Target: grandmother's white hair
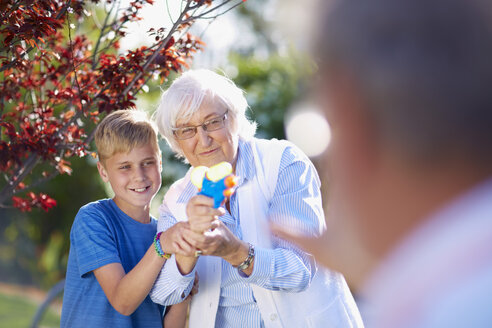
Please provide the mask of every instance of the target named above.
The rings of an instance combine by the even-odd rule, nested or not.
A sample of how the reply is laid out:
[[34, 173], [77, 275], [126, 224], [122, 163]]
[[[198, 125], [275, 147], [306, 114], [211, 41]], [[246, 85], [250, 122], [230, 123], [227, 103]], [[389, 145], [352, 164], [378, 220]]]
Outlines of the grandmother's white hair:
[[229, 110], [228, 115], [230, 121], [232, 132], [237, 134], [241, 139], [246, 140], [252, 138], [256, 131], [256, 123], [248, 120], [246, 116], [246, 110], [248, 107], [243, 91], [239, 88], [228, 78], [209, 70], [201, 69], [196, 70], [190, 70], [184, 73], [174, 81], [168, 89], [163, 93], [158, 107], [154, 115], [155, 121], [161, 134], [166, 140], [172, 149], [176, 152], [178, 157], [184, 157], [182, 150], [173, 135], [173, 129], [176, 125], [177, 119], [187, 120], [191, 118], [198, 110], [205, 99], [209, 100], [220, 101]]

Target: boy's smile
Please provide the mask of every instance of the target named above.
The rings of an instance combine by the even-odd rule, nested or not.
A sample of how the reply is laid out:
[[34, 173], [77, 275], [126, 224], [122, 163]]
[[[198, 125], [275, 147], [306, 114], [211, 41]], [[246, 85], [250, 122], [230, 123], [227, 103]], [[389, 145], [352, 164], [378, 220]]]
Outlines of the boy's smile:
[[145, 191], [146, 189], [147, 191], [150, 186], [147, 186], [147, 187], [136, 189], [131, 189], [133, 190], [140, 193]]
[[109, 182], [115, 194], [114, 201], [120, 209], [135, 220], [145, 223], [149, 222], [149, 214], [150, 204], [153, 198], [161, 186], [161, 160], [159, 156], [159, 152], [149, 145], [137, 147], [127, 153], [117, 153], [106, 159], [104, 165], [98, 161], [98, 169], [104, 182]]

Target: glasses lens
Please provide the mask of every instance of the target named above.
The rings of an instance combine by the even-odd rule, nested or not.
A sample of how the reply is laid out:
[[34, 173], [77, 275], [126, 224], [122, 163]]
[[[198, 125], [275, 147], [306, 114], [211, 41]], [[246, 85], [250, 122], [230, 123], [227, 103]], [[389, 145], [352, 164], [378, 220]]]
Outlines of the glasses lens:
[[[203, 130], [209, 132], [218, 130], [224, 127], [224, 123], [227, 117], [228, 110], [226, 110], [222, 117], [215, 118], [203, 123], [202, 126]], [[188, 139], [194, 137], [196, 134], [198, 126], [193, 127], [186, 127], [178, 128], [174, 130], [174, 134], [177, 139]]]
[[204, 127], [206, 131], [214, 131], [220, 129], [224, 126], [224, 117], [220, 117], [222, 118], [216, 118], [209, 121], [204, 124]]
[[176, 130], [175, 129], [175, 134], [178, 139], [185, 139], [192, 138], [196, 133], [196, 128], [192, 127], [186, 127], [184, 128], [180, 128]]

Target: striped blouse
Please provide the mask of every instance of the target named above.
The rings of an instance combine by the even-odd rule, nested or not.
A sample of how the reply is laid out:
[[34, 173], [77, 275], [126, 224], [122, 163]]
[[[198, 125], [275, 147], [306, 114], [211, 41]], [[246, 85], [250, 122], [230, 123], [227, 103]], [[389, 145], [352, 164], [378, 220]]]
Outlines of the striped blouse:
[[[216, 327], [264, 327], [263, 321], [271, 318], [262, 318], [253, 294], [250, 284], [254, 284], [270, 290], [280, 290], [286, 292], [298, 292], [307, 288], [316, 271], [310, 256], [287, 242], [273, 237], [273, 250], [255, 246], [255, 255], [254, 270], [248, 278], [223, 259], [219, 306], [216, 318]], [[270, 203], [269, 214], [270, 220], [313, 235], [318, 234], [324, 227], [324, 216], [321, 202], [320, 181], [316, 171], [309, 159], [296, 148], [287, 147], [282, 155], [276, 188]], [[166, 305], [178, 303], [186, 297], [191, 289], [194, 277], [194, 271], [184, 276], [179, 273], [173, 257], [166, 263], [151, 292], [151, 297], [155, 302]], [[255, 170], [253, 155], [250, 144], [240, 140], [235, 174], [239, 177], [238, 188], [248, 180], [254, 178]], [[220, 218], [236, 237], [243, 239], [240, 225], [239, 206], [253, 206], [253, 204], [239, 205], [235, 193], [230, 200], [230, 211]], [[158, 231], [165, 231], [177, 222], [163, 204], [160, 209]], [[190, 182], [177, 201], [185, 203], [198, 192]]]

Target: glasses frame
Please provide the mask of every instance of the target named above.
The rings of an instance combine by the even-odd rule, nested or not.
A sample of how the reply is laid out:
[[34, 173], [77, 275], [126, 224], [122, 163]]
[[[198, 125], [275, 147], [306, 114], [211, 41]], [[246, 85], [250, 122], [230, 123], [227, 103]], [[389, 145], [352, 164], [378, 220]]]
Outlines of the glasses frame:
[[[196, 136], [197, 132], [197, 130], [200, 126], [205, 132], [211, 132], [219, 130], [223, 128], [224, 128], [225, 124], [224, 123], [228, 116], [229, 109], [228, 109], [221, 115], [210, 119], [206, 121], [205, 121], [201, 124], [193, 126], [185, 126], [176, 128], [172, 128], [173, 133], [174, 137], [178, 140], [185, 140], [190, 139]], [[189, 128], [193, 128], [194, 133], [193, 135], [189, 137], [183, 138], [178, 137], [177, 131], [184, 129], [191, 129]], [[213, 121], [218, 119], [220, 119], [222, 124], [219, 128], [211, 130], [206, 127]]]

